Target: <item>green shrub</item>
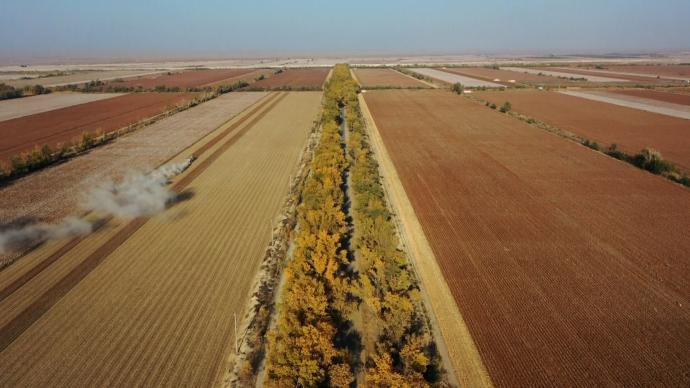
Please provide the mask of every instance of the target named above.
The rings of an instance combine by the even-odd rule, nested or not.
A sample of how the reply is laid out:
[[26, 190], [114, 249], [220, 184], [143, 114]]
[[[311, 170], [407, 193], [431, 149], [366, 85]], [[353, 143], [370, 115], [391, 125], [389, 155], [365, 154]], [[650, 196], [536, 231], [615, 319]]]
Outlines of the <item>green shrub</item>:
[[627, 156], [623, 152], [619, 150], [617, 144], [613, 142], [605, 151], [606, 154], [620, 160], [627, 160]]
[[498, 106], [494, 103], [491, 103], [490, 106], [490, 108], [495, 110], [497, 107]]
[[22, 97], [23, 95], [23, 91], [19, 89], [17, 89], [9, 85], [3, 84], [5, 83], [0, 83], [0, 100], [10, 99]]
[[464, 90], [464, 88], [462, 84], [458, 82], [454, 84], [453, 84], [451, 88], [452, 91], [457, 94], [463, 94]]
[[512, 110], [512, 106], [510, 102], [506, 102], [501, 106], [500, 110], [502, 113], [506, 113]]
[[663, 159], [661, 153], [651, 148], [646, 148], [632, 157], [632, 163], [641, 168], [656, 174], [661, 174], [673, 171], [673, 165]]
[[586, 139], [581, 143], [585, 146], [592, 149], [599, 151], [600, 149], [600, 147], [598, 143], [594, 141], [590, 141], [589, 139]]

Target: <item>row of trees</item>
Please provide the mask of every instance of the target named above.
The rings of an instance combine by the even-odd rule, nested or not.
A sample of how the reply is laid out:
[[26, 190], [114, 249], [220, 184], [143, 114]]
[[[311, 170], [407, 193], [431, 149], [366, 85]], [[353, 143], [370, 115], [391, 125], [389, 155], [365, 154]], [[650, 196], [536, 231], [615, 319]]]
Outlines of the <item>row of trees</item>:
[[355, 308], [354, 286], [347, 253], [348, 224], [345, 213], [344, 175], [348, 165], [339, 129], [344, 75], [341, 71], [336, 70], [325, 88], [320, 140], [310, 166], [311, 170], [304, 187], [298, 212], [297, 229], [292, 259], [285, 270], [285, 282], [279, 316], [274, 329], [269, 334], [266, 363], [267, 383], [272, 386], [310, 386], [325, 385], [345, 387], [355, 381], [350, 362], [352, 355], [348, 348], [345, 333], [349, 323], [348, 318]]
[[105, 82], [98, 80], [93, 80], [82, 85], [74, 84], [56, 87], [54, 88], [59, 91], [68, 91], [90, 93], [101, 93], [105, 92], [110, 93], [148, 92], [204, 92], [221, 94], [247, 87], [250, 84], [245, 81], [237, 81], [231, 84], [225, 84], [216, 86], [196, 87], [186, 87], [159, 85], [152, 88], [145, 88], [141, 86], [130, 86], [122, 85], [123, 80], [115, 80], [111, 82]]
[[33, 95], [46, 94], [52, 92], [46, 88], [41, 85], [34, 85], [32, 86], [28, 85], [23, 88], [16, 88], [6, 84], [0, 82], [0, 100], [4, 100], [8, 99], [19, 98], [28, 95]]
[[404, 252], [400, 250], [400, 243], [392, 215], [388, 209], [378, 167], [365, 131], [365, 125], [360, 109], [355, 86], [351, 84], [347, 93], [347, 120], [349, 131], [349, 155], [351, 162], [350, 176], [354, 230], [353, 245], [358, 264], [361, 308], [367, 320], [362, 329], [364, 338], [374, 338], [374, 348], [367, 352], [365, 378], [368, 385], [401, 387], [408, 386], [425, 386], [441, 380], [439, 361], [422, 304], [417, 281]]
[[[337, 65], [325, 87], [320, 141], [310, 165], [311, 171], [305, 183], [297, 216], [297, 230], [292, 259], [285, 270], [285, 280], [279, 313], [274, 327], [269, 334], [266, 359], [266, 381], [269, 386], [348, 386], [354, 382], [356, 373], [362, 376], [367, 385], [397, 387], [429, 385], [442, 380], [439, 363], [415, 277], [400, 246], [392, 215], [387, 207], [378, 167], [369, 145], [357, 97], [358, 87], [346, 65]], [[346, 149], [341, 131], [342, 111], [345, 115], [348, 131]], [[351, 226], [348, 220], [348, 212], [352, 217]]]

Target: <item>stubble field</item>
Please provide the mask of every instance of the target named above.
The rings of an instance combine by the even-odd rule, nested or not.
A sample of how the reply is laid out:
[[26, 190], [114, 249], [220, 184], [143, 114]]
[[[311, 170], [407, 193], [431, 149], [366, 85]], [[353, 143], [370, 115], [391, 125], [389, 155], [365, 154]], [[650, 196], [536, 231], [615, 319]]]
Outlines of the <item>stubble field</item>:
[[366, 93], [365, 99], [432, 248], [495, 386], [536, 385], [583, 386], [659, 384], [669, 386], [689, 385], [690, 314], [687, 309], [690, 296], [690, 261], [687, 256], [690, 244], [684, 236], [690, 228], [690, 193], [684, 188], [458, 96], [436, 91], [374, 91]]
[[[176, 191], [193, 193], [191, 198], [150, 219], [115, 220], [62, 254], [60, 258], [2, 301], [1, 309], [12, 313], [3, 317], [4, 325], [0, 332], [1, 385], [152, 385], [208, 386], [219, 383], [226, 357], [232, 351], [234, 314], [241, 318], [251, 282], [257, 270], [278, 211], [287, 193], [289, 178], [296, 168], [299, 156], [319, 107], [320, 93], [292, 93], [271, 96], [269, 104], [236, 119], [236, 126], [208, 135], [209, 141], [195, 145], [175, 159], [187, 158], [193, 151], [200, 157], [190, 169], [172, 183]], [[31, 253], [47, 255], [65, 245], [59, 240]]]

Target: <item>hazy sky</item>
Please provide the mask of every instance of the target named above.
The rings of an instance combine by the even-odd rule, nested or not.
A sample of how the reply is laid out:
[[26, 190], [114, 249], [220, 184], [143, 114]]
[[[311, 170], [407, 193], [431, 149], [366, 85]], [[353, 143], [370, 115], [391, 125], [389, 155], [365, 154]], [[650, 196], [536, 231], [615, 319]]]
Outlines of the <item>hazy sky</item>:
[[181, 0], [0, 0], [0, 55], [48, 56], [55, 55], [91, 57], [122, 55], [224, 55], [228, 56], [281, 54], [468, 53], [534, 52], [549, 53], [690, 49], [690, 0], [515, 0], [511, 1], [409, 0], [384, 1], [366, 0], [337, 1], [295, 0], [207, 0], [203, 1]]

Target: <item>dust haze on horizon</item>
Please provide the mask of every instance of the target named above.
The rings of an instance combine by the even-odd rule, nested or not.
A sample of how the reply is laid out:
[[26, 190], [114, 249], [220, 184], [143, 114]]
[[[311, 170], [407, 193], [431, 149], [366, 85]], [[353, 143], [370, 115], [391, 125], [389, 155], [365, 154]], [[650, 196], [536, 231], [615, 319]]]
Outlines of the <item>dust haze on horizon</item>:
[[515, 2], [505, 0], [486, 3], [437, 0], [423, 2], [410, 0], [369, 2], [358, 0], [335, 4], [304, 0], [289, 2], [270, 0], [236, 3], [214, 0], [191, 3], [179, 0], [138, 2], [133, 0], [113, 1], [69, 0], [49, 3], [36, 0], [10, 0], [0, 3], [0, 12], [6, 21], [0, 27], [0, 49], [4, 62], [67, 60], [124, 60], [309, 56], [439, 55], [448, 54], [509, 54], [524, 55], [569, 54], [646, 53], [689, 50], [690, 25], [685, 18], [690, 12], [690, 1], [664, 0], [655, 2], [612, 0], [601, 2], [587, 0], [578, 2], [534, 0]]

